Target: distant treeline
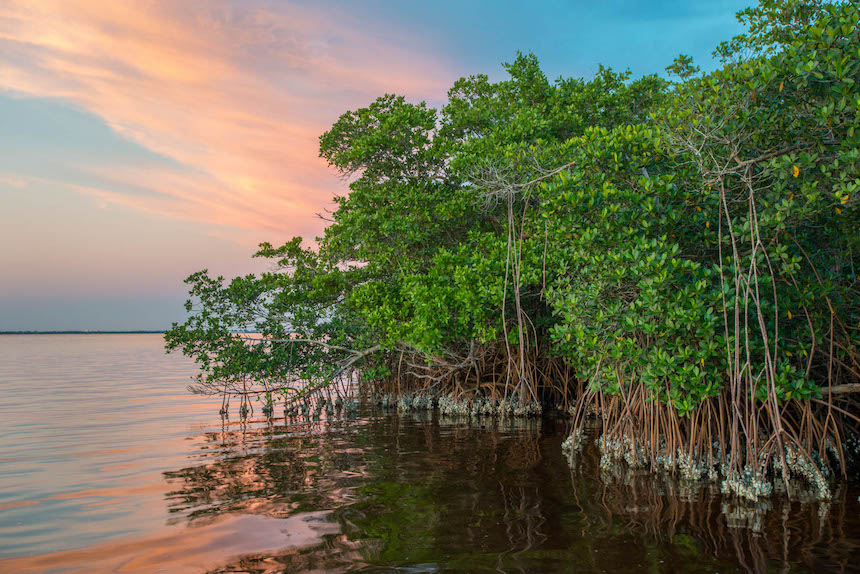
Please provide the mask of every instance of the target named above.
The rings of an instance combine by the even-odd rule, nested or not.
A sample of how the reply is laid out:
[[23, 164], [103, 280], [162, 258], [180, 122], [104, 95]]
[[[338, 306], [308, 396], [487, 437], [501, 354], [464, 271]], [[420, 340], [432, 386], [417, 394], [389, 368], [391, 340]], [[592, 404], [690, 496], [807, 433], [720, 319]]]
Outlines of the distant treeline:
[[[24, 330], [16, 331], [0, 331], [0, 335], [30, 335], [37, 334], [41, 335], [60, 334], [165, 334], [166, 330], [107, 330], [103, 331], [99, 330], [32, 330], [28, 331]], [[233, 330], [232, 333], [255, 334], [255, 331]]]
[[134, 330], [112, 331], [71, 330], [52, 330], [50, 331], [0, 331], [0, 335], [31, 335], [76, 334], [162, 334], [166, 332], [163, 330]]

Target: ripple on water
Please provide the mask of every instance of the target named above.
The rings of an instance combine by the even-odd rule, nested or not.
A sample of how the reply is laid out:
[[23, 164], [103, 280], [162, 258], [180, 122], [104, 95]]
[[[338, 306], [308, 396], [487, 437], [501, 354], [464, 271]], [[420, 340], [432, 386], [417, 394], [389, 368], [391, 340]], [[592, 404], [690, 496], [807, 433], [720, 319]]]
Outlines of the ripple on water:
[[163, 355], [160, 337], [152, 335], [0, 336], [0, 572], [76, 571], [81, 572], [249, 572], [370, 570], [435, 571], [609, 571], [706, 572], [779, 570], [856, 571], [860, 537], [860, 505], [856, 486], [843, 487], [829, 507], [773, 501], [768, 508], [739, 508], [706, 490], [685, 490], [643, 474], [622, 473], [608, 481], [599, 475], [596, 451], [586, 448], [581, 462], [572, 470], [560, 453], [566, 423], [483, 419], [475, 424], [423, 413], [406, 416], [370, 412], [358, 420], [307, 423], [219, 420], [220, 401], [189, 395], [184, 388], [194, 366], [180, 357]]

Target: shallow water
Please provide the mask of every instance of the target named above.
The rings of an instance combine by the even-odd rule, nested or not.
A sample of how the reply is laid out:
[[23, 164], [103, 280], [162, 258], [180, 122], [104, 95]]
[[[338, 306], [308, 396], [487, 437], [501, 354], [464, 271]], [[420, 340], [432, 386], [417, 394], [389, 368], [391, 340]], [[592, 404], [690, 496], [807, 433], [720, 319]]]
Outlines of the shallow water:
[[737, 507], [705, 490], [690, 491], [650, 477], [622, 473], [610, 480], [599, 475], [593, 450], [572, 470], [559, 449], [567, 428], [564, 421], [461, 421], [425, 414], [405, 416], [367, 411], [357, 420], [288, 424], [283, 419], [222, 422], [217, 412], [221, 401], [189, 395], [184, 388], [195, 368], [184, 358], [164, 355], [157, 335], [0, 336], [0, 572], [273, 572], [351, 570], [421, 572], [627, 572], [860, 571], [860, 492], [855, 485], [838, 487], [832, 505], [776, 501], [759, 510]]

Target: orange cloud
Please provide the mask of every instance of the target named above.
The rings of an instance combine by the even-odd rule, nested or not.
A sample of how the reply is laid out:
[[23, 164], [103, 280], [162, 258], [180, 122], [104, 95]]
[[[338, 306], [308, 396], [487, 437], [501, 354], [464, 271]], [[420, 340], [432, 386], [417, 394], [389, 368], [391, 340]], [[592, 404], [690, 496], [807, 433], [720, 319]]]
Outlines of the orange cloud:
[[[143, 3], [49, 0], [7, 0], [0, 8], [0, 87], [24, 96], [60, 98], [97, 115], [125, 137], [182, 165], [172, 170], [99, 164], [98, 157], [78, 169], [97, 175], [105, 184], [84, 189], [105, 199], [173, 217], [262, 231], [260, 240], [295, 234], [310, 236], [320, 232], [323, 224], [313, 214], [329, 205], [333, 192], [343, 192], [342, 184], [317, 156], [317, 138], [344, 110], [363, 105], [385, 92], [400, 92], [417, 99], [439, 98], [451, 80], [446, 68], [417, 49], [366, 32], [368, 28], [345, 14], [323, 14], [287, 3], [276, 9], [247, 2], [205, 4], [161, 1]], [[131, 189], [146, 189], [152, 193], [132, 193]]]

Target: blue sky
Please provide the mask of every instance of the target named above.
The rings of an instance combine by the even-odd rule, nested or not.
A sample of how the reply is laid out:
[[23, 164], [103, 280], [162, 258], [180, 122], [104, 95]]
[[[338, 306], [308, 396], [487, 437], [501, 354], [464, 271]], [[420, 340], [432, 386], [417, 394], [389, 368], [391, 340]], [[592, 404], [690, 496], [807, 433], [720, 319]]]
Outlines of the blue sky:
[[[598, 64], [619, 69], [629, 68], [635, 76], [661, 72], [680, 51], [692, 55], [707, 68], [716, 43], [741, 32], [734, 13], [751, 4], [747, 2], [716, 0], [707, 1], [621, 0], [525, 2], [501, 1], [460, 2], [448, 0], [437, 2], [389, 2], [375, 0], [362, 3], [362, 11], [385, 15], [386, 23], [413, 31], [426, 43], [458, 65], [463, 74], [501, 72], [500, 63], [510, 59], [517, 50], [534, 52], [540, 59], [548, 76], [589, 76], [595, 72]], [[337, 7], [344, 3], [323, 1], [321, 5]]]
[[153, 2], [142, 6], [98, 1], [11, 0], [0, 6], [0, 273], [0, 330], [105, 329], [162, 329], [183, 316], [184, 277], [202, 267], [228, 276], [261, 270], [249, 257], [258, 241], [281, 242], [297, 234], [312, 240], [323, 228], [315, 214], [332, 205], [332, 195], [345, 192], [344, 184], [317, 157], [316, 138], [345, 110], [363, 105], [389, 91], [439, 105], [455, 78], [477, 73], [503, 78], [502, 62], [514, 59], [517, 50], [536, 53], [548, 76], [591, 76], [600, 64], [642, 75], [661, 72], [678, 53], [688, 53], [706, 70], [714, 67], [710, 54], [717, 43], [741, 31], [733, 14], [747, 3], [722, 1], [694, 2], [519, 2], [267, 1], [185, 3]]

